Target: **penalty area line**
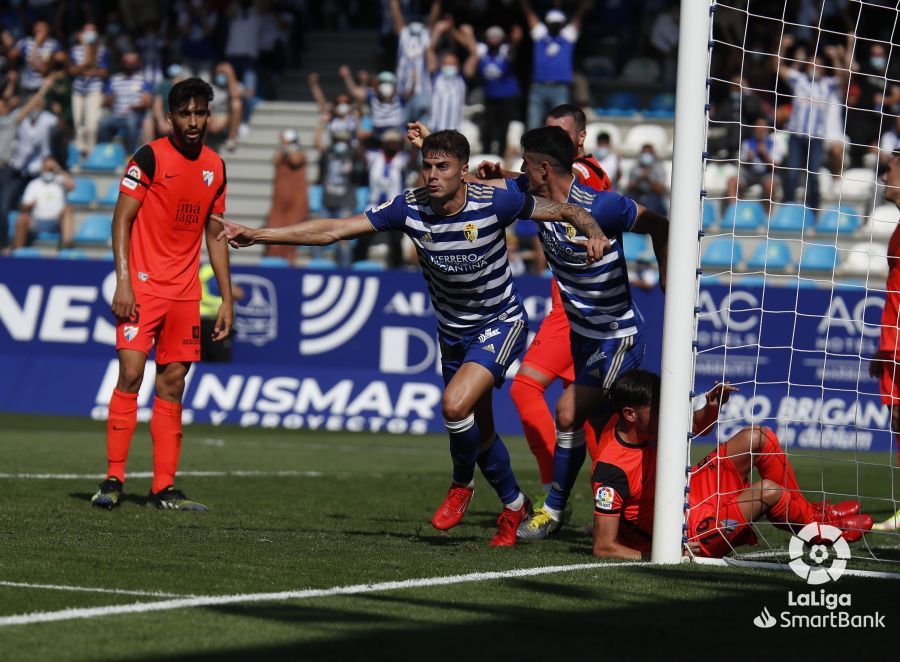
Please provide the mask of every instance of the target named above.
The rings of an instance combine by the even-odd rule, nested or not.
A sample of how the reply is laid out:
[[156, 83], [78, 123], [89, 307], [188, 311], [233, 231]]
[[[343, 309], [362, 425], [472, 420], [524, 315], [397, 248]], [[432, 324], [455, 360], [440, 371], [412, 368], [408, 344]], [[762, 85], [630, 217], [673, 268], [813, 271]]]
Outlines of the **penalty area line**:
[[[244, 470], [234, 470], [230, 471], [178, 471], [178, 477], [322, 477], [324, 473], [315, 471], [296, 471], [292, 470], [270, 471]], [[45, 473], [0, 473], [0, 479], [47, 480], [100, 480], [107, 478], [105, 474], [46, 473]], [[153, 477], [152, 472], [129, 472], [127, 478], [133, 478], [144, 479]]]
[[183, 598], [200, 597], [195, 595], [164, 592], [118, 589], [65, 585], [46, 584], [5, 581], [0, 581], [0, 587], [5, 587], [79, 592], [83, 592], [124, 595], [147, 597], [172, 598]]
[[518, 569], [503, 571], [472, 573], [467, 574], [335, 587], [323, 589], [311, 589], [276, 592], [191, 597], [143, 603], [138, 603], [86, 608], [74, 608], [48, 612], [40, 612], [0, 617], [0, 627], [103, 617], [235, 604], [297, 600], [325, 597], [359, 595], [368, 593], [444, 586], [467, 583], [555, 574], [585, 570], [612, 569], [637, 566], [654, 567], [645, 562], [635, 561], [616, 563], [591, 563]]

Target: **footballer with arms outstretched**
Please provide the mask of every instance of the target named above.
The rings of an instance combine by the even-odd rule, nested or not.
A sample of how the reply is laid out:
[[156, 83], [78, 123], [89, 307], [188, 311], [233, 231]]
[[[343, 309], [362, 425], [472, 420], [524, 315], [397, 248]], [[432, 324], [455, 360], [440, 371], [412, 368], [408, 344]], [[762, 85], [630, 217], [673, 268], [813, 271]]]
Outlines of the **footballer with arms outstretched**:
[[[750, 524], [764, 516], [777, 527], [793, 532], [813, 521], [840, 527], [847, 542], [858, 541], [872, 526], [872, 517], [859, 513], [859, 501], [810, 503], [802, 494], [790, 462], [773, 431], [765, 427], [753, 426], [740, 431], [690, 469], [690, 482], [687, 544], [693, 554], [708, 557], [722, 557], [739, 545], [755, 545], [757, 538]], [[655, 491], [660, 382], [659, 375], [643, 370], [633, 370], [620, 375], [610, 391], [609, 397], [616, 411], [603, 428], [592, 473], [594, 501], [593, 554], [598, 557], [636, 560], [650, 558]], [[693, 425], [695, 434], [706, 433], [717, 420], [719, 409], [735, 388], [728, 384], [717, 383], [695, 406]], [[750, 472], [755, 466], [762, 479], [750, 484]]]
[[319, 219], [287, 227], [251, 229], [221, 219], [225, 228], [219, 238], [226, 238], [233, 247], [281, 243], [307, 245], [323, 245], [377, 231], [400, 230], [407, 234], [415, 245], [437, 318], [445, 387], [441, 408], [450, 439], [453, 476], [448, 494], [432, 518], [433, 527], [444, 531], [459, 523], [473, 495], [475, 466], [479, 467], [504, 504], [492, 546], [515, 545], [517, 526], [529, 516], [531, 508], [514, 475], [507, 450], [494, 429], [491, 388], [501, 386], [507, 369], [522, 351], [527, 335], [526, 313], [511, 277], [504, 230], [519, 217], [545, 222], [567, 221], [585, 238], [582, 248], [589, 262], [600, 260], [609, 248], [609, 241], [588, 212], [575, 205], [561, 204], [480, 184], [466, 183], [470, 145], [461, 133], [450, 130], [433, 133], [421, 143], [423, 187], [409, 191], [380, 206], [348, 219]]
[[175, 84], [169, 94], [168, 122], [172, 125], [172, 135], [144, 145], [133, 156], [120, 183], [112, 230], [116, 283], [111, 309], [117, 320], [116, 345], [119, 363], [118, 380], [110, 401], [107, 431], [108, 474], [91, 501], [95, 507], [113, 508], [120, 503], [125, 476], [125, 464], [137, 417], [137, 399], [148, 355], [155, 343], [156, 375], [154, 401], [150, 429], [153, 442], [153, 479], [148, 505], [163, 509], [208, 510], [173, 486], [182, 442], [181, 401], [190, 364], [200, 359], [199, 263], [202, 240], [206, 233], [209, 257], [222, 297], [212, 337], [216, 342], [227, 338], [234, 322], [228, 248], [214, 240], [221, 228], [209, 215], [225, 213], [226, 177], [223, 159], [203, 144], [213, 96], [211, 85], [196, 77]]

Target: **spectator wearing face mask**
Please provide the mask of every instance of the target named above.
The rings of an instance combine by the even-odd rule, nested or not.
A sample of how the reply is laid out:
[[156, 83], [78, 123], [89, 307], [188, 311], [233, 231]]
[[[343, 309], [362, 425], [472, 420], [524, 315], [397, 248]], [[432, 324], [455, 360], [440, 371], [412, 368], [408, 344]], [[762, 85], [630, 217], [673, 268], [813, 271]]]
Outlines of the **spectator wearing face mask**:
[[375, 139], [380, 139], [385, 132], [391, 130], [399, 130], [405, 126], [404, 120], [405, 116], [404, 106], [407, 99], [412, 90], [408, 91], [406, 95], [401, 95], [397, 89], [395, 73], [384, 71], [379, 73], [376, 79], [376, 85], [374, 89], [367, 86], [368, 74], [360, 71], [359, 84], [355, 81], [349, 68], [345, 65], [340, 67], [339, 73], [351, 95], [360, 103], [367, 103], [371, 111], [372, 134]]
[[597, 135], [596, 144], [596, 148], [594, 155], [598, 163], [609, 178], [614, 190], [618, 190], [618, 186], [621, 175], [621, 160], [619, 155], [612, 149], [610, 134], [602, 132]]
[[224, 140], [226, 149], [233, 151], [236, 147], [238, 134], [240, 129], [242, 110], [242, 89], [232, 66], [227, 62], [221, 62], [215, 67], [212, 83], [214, 96], [210, 109], [211, 114], [208, 126], [207, 136], [215, 142]]
[[165, 76], [156, 87], [151, 104], [151, 112], [146, 117], [144, 132], [149, 139], [171, 135], [173, 129], [166, 118], [169, 111], [168, 102], [168, 95], [175, 83], [187, 78], [188, 74], [180, 63], [175, 62], [167, 66]]
[[73, 76], [72, 87], [72, 109], [75, 144], [82, 156], [87, 155], [96, 144], [98, 128], [102, 112], [105, 83], [108, 76], [108, 55], [106, 47], [100, 42], [96, 25], [88, 22], [77, 35], [77, 41], [70, 51], [69, 74]]
[[582, 18], [592, 5], [592, 0], [582, 0], [568, 24], [564, 13], [554, 8], [547, 12], [544, 23], [531, 8], [529, 0], [521, 0], [521, 6], [524, 13], [533, 43], [533, 68], [531, 85], [528, 97], [527, 124], [529, 129], [542, 126], [547, 113], [554, 107], [569, 102], [571, 85], [573, 78], [573, 62], [575, 47], [579, 37]]
[[[306, 172], [306, 158], [301, 146], [298, 131], [289, 128], [281, 133], [279, 147], [273, 155], [274, 175], [271, 205], [267, 222], [268, 228], [277, 228], [306, 221], [309, 215], [308, 188]], [[279, 245], [266, 246], [266, 255], [284, 257], [293, 267], [296, 257], [295, 246]]]
[[51, 57], [61, 49], [58, 41], [50, 36], [50, 26], [45, 20], [39, 20], [34, 23], [31, 36], [18, 41], [9, 54], [10, 59], [20, 59], [22, 63], [20, 84], [23, 91], [27, 96], [34, 93], [42, 86], [42, 78], [50, 71]]
[[430, 118], [432, 131], [451, 129], [456, 130], [461, 129], [466, 93], [466, 82], [460, 67], [460, 60], [453, 51], [445, 51], [439, 55], [436, 49], [443, 35], [447, 35], [466, 49], [468, 53], [464, 69], [474, 73], [477, 63], [477, 44], [472, 26], [466, 25], [455, 28], [451, 19], [436, 21], [432, 30], [431, 43], [427, 53], [428, 68], [432, 78], [432, 90]]
[[[402, 150], [403, 144], [403, 135], [398, 130], [389, 130], [382, 134], [380, 149], [367, 151], [369, 198], [368, 205], [370, 209], [390, 201], [403, 192], [406, 172], [409, 163], [408, 154]], [[394, 231], [384, 233], [389, 246], [388, 259], [389, 267], [396, 268], [402, 266], [403, 261], [402, 250], [402, 233]], [[368, 259], [368, 252], [374, 235], [366, 234], [358, 237], [353, 252], [353, 262]]]
[[[331, 133], [331, 144], [323, 150], [319, 165], [320, 181], [323, 197], [323, 216], [333, 218], [348, 218], [356, 212], [357, 199], [356, 195], [358, 187], [366, 181], [365, 160], [360, 158], [360, 153], [353, 147], [353, 135], [347, 131], [343, 130]], [[349, 267], [352, 260], [352, 242], [342, 241], [337, 245], [338, 265]], [[324, 130], [324, 126], [320, 124], [317, 134]]]
[[507, 146], [506, 136], [510, 122], [517, 118], [520, 93], [518, 80], [514, 68], [516, 55], [523, 35], [520, 26], [513, 26], [508, 44], [503, 28], [492, 25], [485, 33], [485, 42], [477, 44], [477, 59], [472, 61], [471, 70], [467, 69], [464, 73], [467, 78], [473, 79], [476, 69], [483, 83], [485, 102], [485, 109], [483, 125], [481, 131], [481, 143], [484, 151], [505, 157]]
[[40, 232], [59, 232], [61, 248], [71, 246], [73, 232], [72, 207], [66, 203], [66, 193], [74, 188], [73, 180], [52, 157], [46, 157], [42, 163], [40, 176], [30, 181], [25, 189], [16, 226], [15, 248], [25, 247]]
[[122, 55], [122, 71], [112, 76], [107, 83], [105, 103], [110, 107], [110, 113], [102, 119], [99, 127], [98, 136], [102, 142], [109, 142], [117, 135], [121, 135], [127, 152], [132, 155], [136, 149], [145, 114], [150, 105], [152, 88], [146, 81], [141, 70], [140, 58], [137, 53], [132, 52]]
[[427, 22], [417, 21], [406, 22], [400, 0], [390, 0], [390, 8], [393, 28], [398, 37], [397, 61], [396, 66], [398, 88], [402, 94], [409, 94], [405, 118], [407, 122], [421, 121], [425, 122], [431, 107], [431, 78], [428, 72], [426, 57], [431, 41], [430, 29], [437, 19], [441, 4], [439, 0], [433, 0]]
[[225, 46], [225, 58], [232, 66], [238, 78], [242, 83], [249, 99], [255, 96], [257, 88], [257, 63], [260, 47], [260, 15], [253, 0], [240, 0], [231, 3], [228, 9], [228, 33]]
[[665, 199], [668, 195], [668, 186], [665, 170], [657, 160], [653, 144], [644, 144], [638, 158], [638, 162], [631, 172], [628, 185], [625, 194], [639, 204], [663, 216], [667, 215], [667, 205]]
[[[308, 75], [308, 81], [312, 95], [319, 107], [320, 116], [325, 122], [328, 136], [332, 137], [336, 132], [347, 132], [355, 138], [359, 129], [359, 113], [352, 103], [352, 99], [349, 94], [343, 92], [335, 95], [333, 103], [329, 103], [319, 83], [319, 74], [314, 72]], [[325, 144], [322, 140], [321, 132], [317, 131], [315, 146], [321, 152], [324, 148]]]

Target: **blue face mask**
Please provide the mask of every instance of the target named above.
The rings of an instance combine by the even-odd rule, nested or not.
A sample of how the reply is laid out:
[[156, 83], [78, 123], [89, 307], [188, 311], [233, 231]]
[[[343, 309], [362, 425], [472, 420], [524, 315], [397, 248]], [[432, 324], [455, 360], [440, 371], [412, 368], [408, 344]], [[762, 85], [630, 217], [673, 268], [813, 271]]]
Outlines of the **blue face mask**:
[[451, 77], [456, 76], [458, 72], [458, 67], [451, 65], [443, 65], [441, 68], [441, 72], [444, 76]]
[[215, 75], [214, 82], [217, 87], [224, 88], [228, 86], [228, 78], [226, 74], [220, 73]]
[[336, 155], [343, 155], [349, 152], [350, 146], [345, 142], [336, 142], [333, 146], [333, 150]]
[[870, 57], [870, 65], [876, 70], [881, 70], [885, 67], [886, 63], [886, 59], [883, 57], [876, 57]]
[[171, 64], [167, 69], [167, 76], [171, 79], [175, 78], [181, 74], [183, 70], [180, 64]]

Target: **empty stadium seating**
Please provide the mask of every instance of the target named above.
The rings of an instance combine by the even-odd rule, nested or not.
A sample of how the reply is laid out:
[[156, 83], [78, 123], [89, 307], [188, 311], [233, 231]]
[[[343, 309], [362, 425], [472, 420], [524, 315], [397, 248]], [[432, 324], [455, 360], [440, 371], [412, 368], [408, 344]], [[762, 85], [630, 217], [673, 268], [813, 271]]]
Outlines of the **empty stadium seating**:
[[124, 164], [126, 155], [124, 149], [120, 143], [114, 142], [109, 143], [100, 143], [96, 145], [85, 160], [81, 165], [81, 170], [86, 170], [102, 172], [117, 172]]
[[736, 268], [743, 258], [743, 251], [741, 243], [734, 238], [726, 236], [709, 239], [705, 249], [702, 254], [701, 263], [703, 267], [722, 268], [731, 270]]

